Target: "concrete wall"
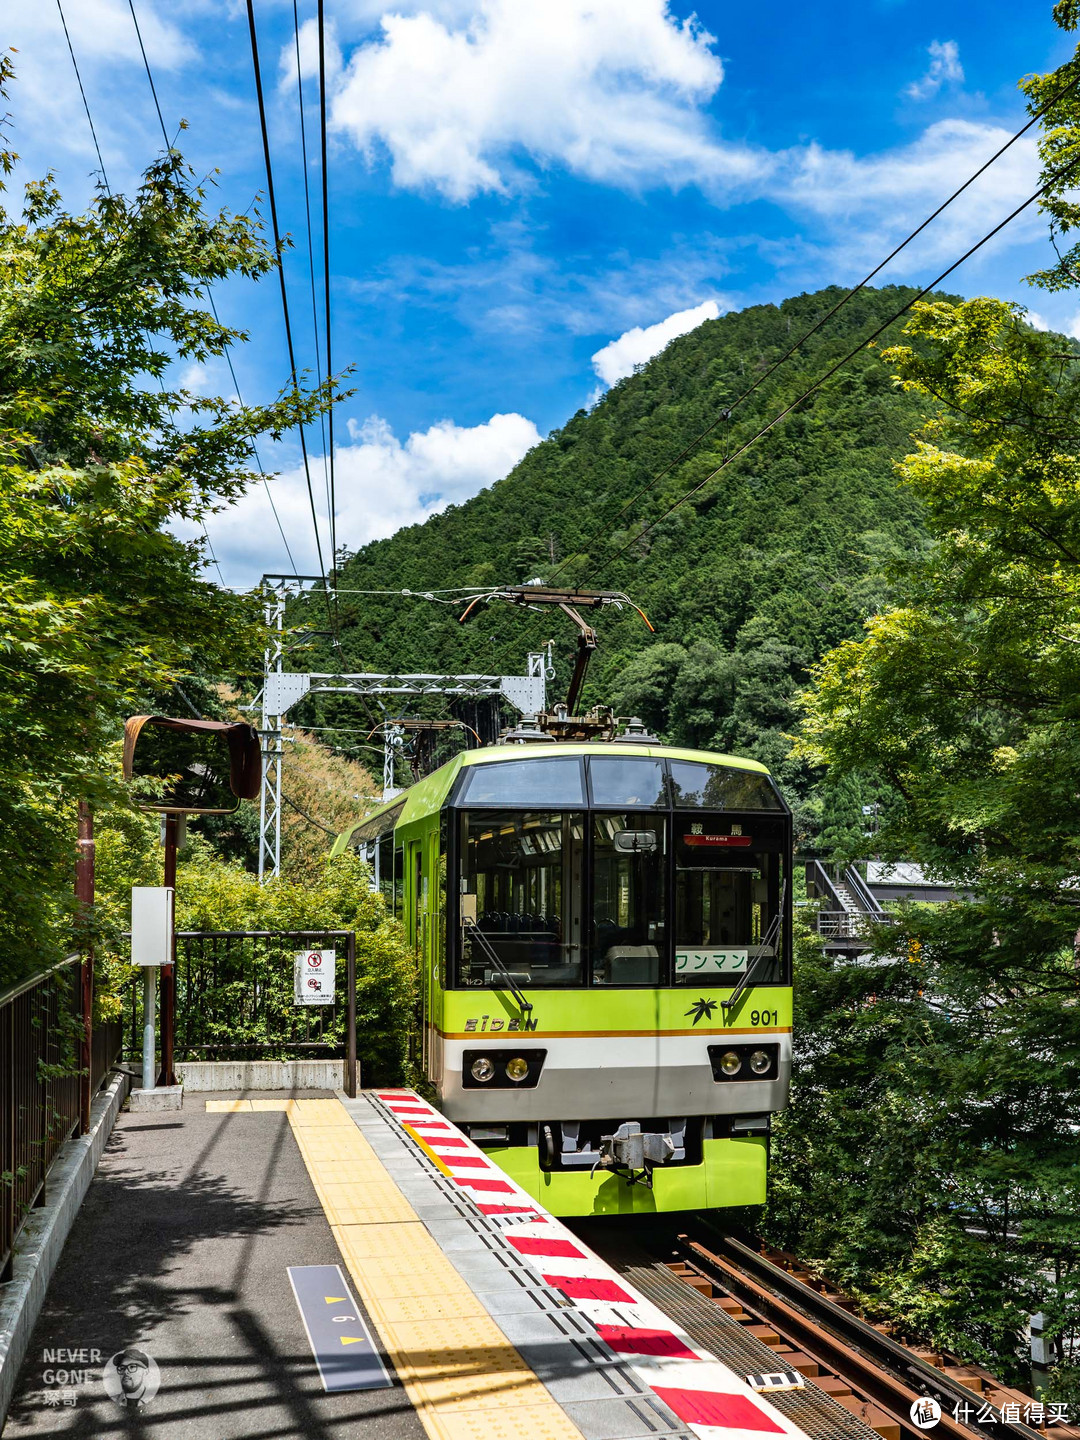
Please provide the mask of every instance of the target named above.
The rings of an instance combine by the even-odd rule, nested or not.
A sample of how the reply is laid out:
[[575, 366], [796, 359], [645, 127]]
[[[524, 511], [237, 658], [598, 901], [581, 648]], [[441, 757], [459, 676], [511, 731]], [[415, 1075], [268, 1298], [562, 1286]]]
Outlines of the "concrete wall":
[[176, 1064], [177, 1075], [187, 1092], [225, 1091], [338, 1090], [344, 1087], [344, 1060], [268, 1061], [239, 1061], [207, 1061]]

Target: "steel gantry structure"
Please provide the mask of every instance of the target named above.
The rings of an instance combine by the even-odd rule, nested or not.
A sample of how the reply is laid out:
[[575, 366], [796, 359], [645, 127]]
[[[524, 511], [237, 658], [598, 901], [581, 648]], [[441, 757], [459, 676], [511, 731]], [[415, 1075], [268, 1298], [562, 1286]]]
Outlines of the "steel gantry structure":
[[[287, 671], [284, 667], [284, 617], [288, 594], [309, 583], [324, 583], [322, 576], [267, 576], [262, 580], [266, 598], [266, 619], [272, 638], [266, 650], [262, 693], [251, 708], [261, 704], [263, 759], [259, 829], [259, 877], [280, 872], [282, 781], [285, 718], [291, 709], [311, 694], [336, 694], [367, 698], [438, 695], [476, 698], [495, 697], [503, 699], [521, 715], [538, 715], [546, 709], [546, 686], [550, 671], [550, 657], [546, 650], [528, 654], [525, 675], [356, 672], [348, 673]], [[393, 758], [400, 747], [403, 730], [387, 725], [384, 742], [384, 792], [394, 789]]]

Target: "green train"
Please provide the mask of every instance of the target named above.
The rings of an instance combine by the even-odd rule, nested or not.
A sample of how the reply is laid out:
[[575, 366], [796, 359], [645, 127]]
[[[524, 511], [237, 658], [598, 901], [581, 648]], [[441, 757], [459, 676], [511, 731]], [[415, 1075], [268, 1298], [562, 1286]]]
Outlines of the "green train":
[[336, 850], [355, 844], [372, 865], [374, 881], [404, 925], [420, 960], [419, 1052], [423, 1071], [442, 1109], [512, 1177], [556, 1215], [575, 1216], [691, 1210], [764, 1202], [771, 1115], [787, 1104], [791, 1059], [792, 824], [790, 810], [765, 767], [751, 760], [645, 742], [507, 743], [462, 753], [338, 837]]

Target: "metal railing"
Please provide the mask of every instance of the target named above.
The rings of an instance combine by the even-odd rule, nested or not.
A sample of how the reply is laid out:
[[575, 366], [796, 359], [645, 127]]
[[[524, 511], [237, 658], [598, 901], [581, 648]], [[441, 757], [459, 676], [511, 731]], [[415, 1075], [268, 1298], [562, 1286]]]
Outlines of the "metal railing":
[[[11, 1280], [15, 1243], [31, 1209], [44, 1204], [47, 1173], [62, 1144], [80, 1126], [86, 1076], [80, 956], [71, 956], [48, 970], [0, 993], [0, 1282]], [[90, 1093], [95, 1093], [117, 1060], [121, 1047], [119, 1021], [93, 1030], [89, 1058]]]
[[[334, 930], [292, 932], [178, 931], [176, 935], [176, 994], [174, 1063], [208, 1060], [288, 1060], [320, 1058], [345, 1059], [345, 1091], [354, 1094], [356, 1069], [356, 977], [355, 932]], [[335, 951], [335, 997], [332, 1005], [300, 1005], [294, 996], [294, 959], [299, 950], [330, 949]], [[125, 1036], [130, 1060], [141, 1064], [141, 1051], [135, 1053], [142, 1034], [142, 985], [131, 983]]]
[[863, 914], [840, 910], [822, 910], [817, 913], [814, 923], [818, 934], [825, 938], [844, 940], [862, 939], [868, 932], [868, 917]]
[[887, 925], [895, 923], [895, 917], [883, 911], [875, 914], [847, 911], [823, 910], [818, 912], [813, 921], [817, 933], [824, 938], [838, 940], [867, 940], [873, 927], [877, 925]]

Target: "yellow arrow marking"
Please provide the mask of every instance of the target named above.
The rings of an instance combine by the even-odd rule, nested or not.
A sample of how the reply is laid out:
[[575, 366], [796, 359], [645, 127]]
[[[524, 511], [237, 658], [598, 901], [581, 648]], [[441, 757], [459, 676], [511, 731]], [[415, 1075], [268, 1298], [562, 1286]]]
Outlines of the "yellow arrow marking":
[[363, 1343], [365, 1337], [354, 1337], [340, 1336], [341, 1343], [346, 1345], [352, 1343]]
[[329, 1304], [333, 1303], [344, 1302], [347, 1297], [333, 1296], [324, 1297], [325, 1303]]

